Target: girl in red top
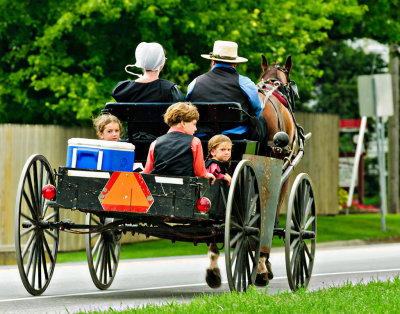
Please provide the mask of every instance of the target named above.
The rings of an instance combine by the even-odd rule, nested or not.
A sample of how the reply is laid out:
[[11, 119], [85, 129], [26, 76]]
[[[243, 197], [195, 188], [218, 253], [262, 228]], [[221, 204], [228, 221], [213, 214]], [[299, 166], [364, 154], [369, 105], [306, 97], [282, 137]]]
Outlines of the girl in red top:
[[211, 158], [207, 160], [206, 164], [206, 168], [208, 172], [212, 173], [217, 179], [222, 179], [226, 181], [229, 186], [232, 178], [229, 173], [230, 160], [231, 158], [232, 143], [229, 137], [220, 134], [214, 136], [209, 140], [208, 147], [208, 153]]
[[203, 152], [200, 139], [192, 135], [197, 131], [196, 124], [199, 118], [199, 114], [197, 108], [190, 103], [179, 102], [174, 104], [169, 107], [164, 115], [164, 122], [170, 126], [168, 133], [156, 139], [150, 146], [145, 168], [144, 173], [187, 176], [198, 176], [212, 179], [212, 185], [216, 179], [214, 175], [206, 171], [205, 164], [203, 158]]

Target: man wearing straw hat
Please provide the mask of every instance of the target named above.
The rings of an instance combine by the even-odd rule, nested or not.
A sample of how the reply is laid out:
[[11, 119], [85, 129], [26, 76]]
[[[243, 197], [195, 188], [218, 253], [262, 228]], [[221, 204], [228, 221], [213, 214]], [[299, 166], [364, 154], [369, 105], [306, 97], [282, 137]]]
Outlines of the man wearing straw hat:
[[238, 56], [238, 47], [237, 43], [229, 41], [215, 41], [213, 51], [209, 54], [202, 54], [201, 57], [211, 60], [211, 70], [195, 79], [189, 84], [186, 99], [193, 102], [239, 102], [245, 112], [246, 112], [252, 117], [245, 120], [245, 125], [221, 132], [232, 137], [238, 136], [260, 141], [261, 142], [260, 153], [265, 154], [267, 147], [267, 127], [265, 119], [260, 116], [262, 111], [262, 103], [258, 95], [258, 90], [255, 84], [247, 77], [241, 75], [236, 71], [237, 64], [249, 61], [245, 58]]

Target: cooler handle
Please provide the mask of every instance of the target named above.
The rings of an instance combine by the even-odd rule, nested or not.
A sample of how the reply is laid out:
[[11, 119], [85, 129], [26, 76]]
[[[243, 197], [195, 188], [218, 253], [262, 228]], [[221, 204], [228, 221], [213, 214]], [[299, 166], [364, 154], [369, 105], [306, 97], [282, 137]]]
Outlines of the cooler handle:
[[[97, 155], [98, 159], [97, 160], [97, 170], [101, 170], [102, 166], [103, 156], [103, 151], [99, 150], [101, 151], [91, 152], [85, 151], [85, 154], [93, 154], [93, 156]], [[71, 166], [71, 168], [76, 168], [77, 157], [77, 153], [78, 149], [74, 147], [73, 152]]]
[[102, 168], [103, 155], [103, 151], [100, 150], [98, 153], [98, 157], [97, 170], [101, 170]]

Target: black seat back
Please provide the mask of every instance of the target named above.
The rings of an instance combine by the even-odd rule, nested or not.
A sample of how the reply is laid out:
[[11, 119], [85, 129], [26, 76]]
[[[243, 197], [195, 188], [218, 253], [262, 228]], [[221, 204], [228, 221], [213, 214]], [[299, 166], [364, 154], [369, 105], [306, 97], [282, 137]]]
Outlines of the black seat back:
[[[152, 140], [166, 133], [169, 128], [163, 121], [163, 115], [172, 103], [107, 103], [102, 113], [110, 113], [116, 116], [122, 121], [127, 121], [127, 131], [128, 141], [136, 145], [135, 160], [142, 161], [146, 159], [148, 148]], [[199, 109], [200, 118], [197, 124], [197, 131], [195, 135], [202, 133], [212, 134], [209, 136], [201, 137], [203, 144], [205, 154], [207, 153], [206, 144], [209, 137], [213, 134], [219, 134], [225, 130], [231, 129], [244, 124], [246, 119], [246, 115], [243, 111], [240, 104], [235, 102], [216, 102], [212, 103], [206, 102], [194, 102], [193, 104]], [[244, 152], [236, 152], [234, 147], [233, 155], [240, 155]]]

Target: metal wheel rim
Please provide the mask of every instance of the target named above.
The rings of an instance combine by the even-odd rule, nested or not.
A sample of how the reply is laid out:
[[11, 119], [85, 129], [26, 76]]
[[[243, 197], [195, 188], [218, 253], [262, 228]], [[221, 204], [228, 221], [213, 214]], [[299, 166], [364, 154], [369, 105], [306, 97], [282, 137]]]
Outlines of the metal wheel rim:
[[[47, 184], [51, 184], [55, 186], [55, 180], [49, 163], [45, 157], [40, 155], [33, 155], [28, 158], [22, 171], [19, 182], [17, 193], [15, 212], [15, 239], [16, 257], [19, 271], [22, 282], [27, 291], [33, 295], [39, 295], [43, 293], [49, 284], [54, 271], [57, 255], [59, 236], [59, 229], [44, 229], [40, 226], [40, 222], [46, 221], [55, 222], [59, 222], [59, 212], [57, 207], [53, 208], [45, 205], [45, 200], [41, 193], [42, 187]], [[23, 228], [21, 223], [25, 221], [30, 221], [32, 226], [28, 228]]]
[[[108, 289], [112, 283], [115, 277], [119, 261], [121, 242], [121, 235], [116, 235], [114, 232], [108, 231], [97, 233], [90, 233], [86, 234], [86, 249], [88, 265], [92, 280], [96, 287], [102, 290]], [[94, 224], [100, 227], [113, 221], [111, 218], [104, 218], [88, 213], [86, 216], [86, 225], [92, 225]]]
[[[314, 262], [316, 237], [316, 217], [315, 202], [312, 183], [310, 177], [305, 173], [301, 173], [296, 178], [293, 185], [289, 199], [288, 206], [285, 235], [285, 249], [286, 269], [289, 286], [293, 291], [297, 291], [299, 286], [304, 288], [308, 286], [311, 276]], [[302, 237], [307, 237], [307, 233], [311, 239], [305, 239]]]
[[[231, 291], [235, 290], [239, 292], [247, 290], [249, 286], [254, 284], [257, 271], [260, 249], [261, 206], [260, 201], [257, 177], [252, 163], [246, 160], [242, 160], [237, 166], [233, 175], [227, 201], [225, 227], [225, 261], [228, 284]], [[254, 228], [258, 228], [258, 235], [246, 235], [243, 231], [243, 226], [249, 226]], [[240, 220], [236, 216], [239, 208], [246, 209]], [[234, 231], [233, 228], [242, 228], [241, 232]], [[245, 197], [243, 197], [238, 200], [239, 194]], [[232, 252], [233, 245], [235, 247]]]

